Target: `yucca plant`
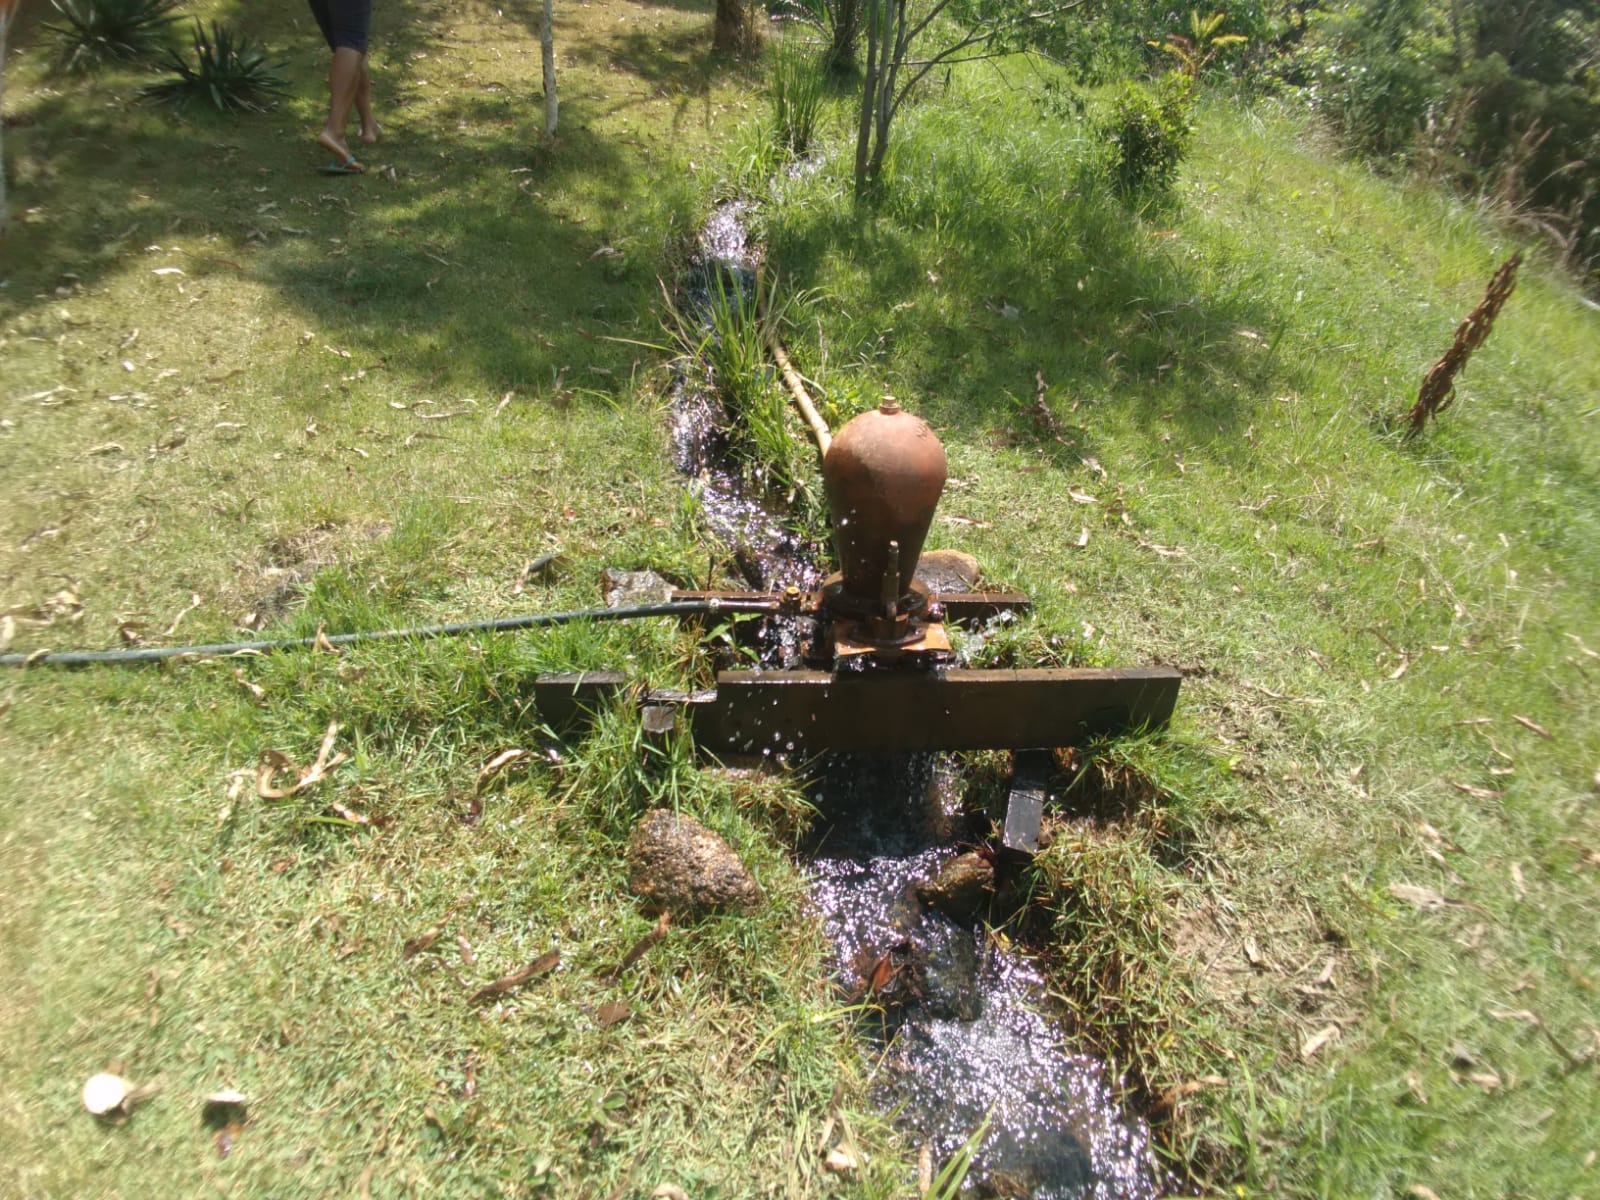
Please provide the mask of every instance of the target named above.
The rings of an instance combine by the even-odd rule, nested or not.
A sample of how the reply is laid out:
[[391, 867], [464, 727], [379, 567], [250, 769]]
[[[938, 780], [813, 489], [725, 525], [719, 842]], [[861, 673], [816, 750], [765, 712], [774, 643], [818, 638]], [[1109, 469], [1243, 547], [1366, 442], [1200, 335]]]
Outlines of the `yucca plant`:
[[275, 71], [265, 49], [243, 34], [213, 21], [209, 31], [197, 19], [193, 36], [194, 64], [177, 51], [168, 51], [166, 64], [172, 72], [171, 77], [141, 88], [140, 98], [182, 106], [198, 98], [224, 113], [267, 110], [289, 89], [286, 80]]
[[151, 63], [170, 50], [178, 0], [50, 0], [60, 19], [44, 26], [59, 44], [58, 67], [64, 71], [86, 73], [111, 64]]

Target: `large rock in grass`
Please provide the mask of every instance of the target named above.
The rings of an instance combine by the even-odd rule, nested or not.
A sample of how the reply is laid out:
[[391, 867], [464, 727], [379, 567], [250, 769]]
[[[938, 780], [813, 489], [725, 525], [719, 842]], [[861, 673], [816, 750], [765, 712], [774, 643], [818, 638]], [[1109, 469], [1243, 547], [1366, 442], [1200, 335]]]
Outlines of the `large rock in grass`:
[[652, 810], [642, 818], [632, 834], [627, 852], [630, 889], [654, 911], [667, 910], [678, 916], [754, 908], [762, 900], [761, 890], [738, 857], [723, 839], [692, 818], [664, 810]]

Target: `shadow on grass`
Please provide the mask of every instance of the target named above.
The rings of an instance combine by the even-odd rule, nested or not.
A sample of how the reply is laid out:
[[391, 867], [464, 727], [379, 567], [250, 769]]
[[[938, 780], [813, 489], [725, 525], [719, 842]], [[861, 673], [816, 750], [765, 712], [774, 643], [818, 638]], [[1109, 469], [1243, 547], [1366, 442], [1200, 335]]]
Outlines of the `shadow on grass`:
[[[538, 81], [537, 10], [531, 8], [532, 44], [511, 19], [485, 28], [455, 60], [440, 44], [461, 45], [436, 5], [397, 0], [376, 12], [373, 47], [383, 144], [364, 150], [366, 176], [320, 179], [315, 169], [322, 158], [308, 136], [322, 116], [326, 51], [306, 9], [227, 4], [217, 13], [281, 54], [293, 94], [276, 112], [229, 120], [195, 108], [176, 114], [132, 102], [146, 76], [128, 71], [83, 82], [50, 80], [16, 107], [15, 234], [6, 302], [20, 312], [59, 301], [58, 289], [90, 288], [167, 242], [182, 246], [183, 259], [150, 257], [152, 268], [180, 261], [191, 291], [201, 292], [212, 275], [267, 283], [364, 369], [387, 368], [435, 385], [612, 389], [627, 379], [638, 351], [603, 338], [654, 327], [654, 276], [673, 240], [674, 213], [689, 206], [685, 182], [666, 177], [642, 140], [603, 132], [603, 118], [628, 104], [651, 104], [655, 96], [600, 95], [590, 71], [621, 63], [665, 94], [710, 98], [720, 64], [709, 57], [709, 28], [579, 36], [558, 51], [577, 60], [555, 144], [543, 143]], [[501, 81], [477, 74], [490, 54], [509, 63]], [[28, 54], [46, 49], [34, 35]]]
[[1250, 275], [1191, 253], [1178, 227], [1164, 228], [1159, 210], [1139, 214], [1117, 200], [1090, 164], [1094, 148], [1064, 146], [1072, 130], [1020, 130], [1014, 144], [953, 111], [961, 102], [946, 102], [930, 118], [934, 131], [914, 130], [897, 149], [885, 194], [874, 206], [851, 205], [845, 166], [833, 166], [831, 181], [785, 206], [771, 223], [771, 263], [800, 289], [824, 288], [834, 364], [853, 362], [889, 390], [904, 389], [936, 424], [958, 431], [962, 439], [1029, 445], [1066, 466], [1091, 449], [1098, 416], [1114, 412], [1152, 434], [1151, 457], [1163, 459], [1162, 434], [1182, 435], [1178, 444], [1247, 451], [1253, 411], [1265, 394], [1295, 390], [1307, 374], [1276, 351], [1289, 322]]

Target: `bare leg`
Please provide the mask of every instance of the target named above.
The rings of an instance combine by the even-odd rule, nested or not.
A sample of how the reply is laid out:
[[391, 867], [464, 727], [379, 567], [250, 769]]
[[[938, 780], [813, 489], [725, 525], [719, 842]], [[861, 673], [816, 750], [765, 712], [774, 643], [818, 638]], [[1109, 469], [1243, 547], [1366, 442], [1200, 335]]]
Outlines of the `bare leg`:
[[373, 114], [371, 106], [371, 81], [367, 55], [362, 55], [360, 75], [354, 101], [361, 123], [361, 141], [369, 145], [377, 142], [381, 129]]
[[338, 162], [345, 163], [353, 157], [344, 136], [344, 130], [350, 110], [356, 98], [362, 71], [363, 56], [353, 48], [340, 47], [334, 50], [329, 76], [330, 103], [328, 121], [315, 139], [325, 148], [334, 154]]

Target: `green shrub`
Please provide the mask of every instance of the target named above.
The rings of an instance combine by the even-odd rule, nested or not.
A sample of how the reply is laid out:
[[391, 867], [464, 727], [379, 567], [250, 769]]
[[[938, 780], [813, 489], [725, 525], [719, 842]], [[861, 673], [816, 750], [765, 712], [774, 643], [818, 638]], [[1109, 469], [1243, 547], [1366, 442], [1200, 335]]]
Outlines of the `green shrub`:
[[211, 104], [220, 112], [264, 111], [289, 90], [287, 84], [268, 61], [266, 50], [244, 35], [213, 21], [209, 33], [198, 20], [193, 34], [194, 64], [177, 51], [169, 49], [166, 60], [173, 77], [141, 88], [140, 98], [182, 106], [195, 99]]
[[1111, 174], [1120, 192], [1126, 197], [1154, 196], [1170, 190], [1192, 137], [1193, 82], [1186, 77], [1169, 73], [1152, 88], [1141, 84], [1125, 83], [1115, 98], [1109, 118], [1102, 123], [1102, 131], [1111, 148]]
[[61, 20], [44, 26], [58, 43], [58, 67], [64, 71], [86, 73], [114, 63], [151, 63], [170, 48], [178, 0], [50, 0]]

